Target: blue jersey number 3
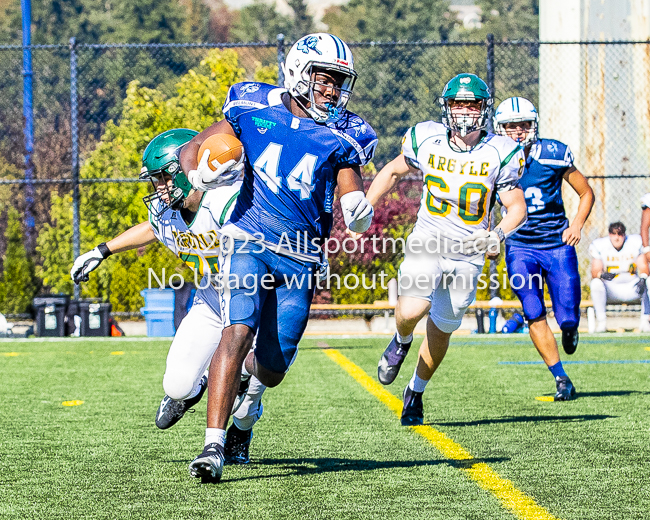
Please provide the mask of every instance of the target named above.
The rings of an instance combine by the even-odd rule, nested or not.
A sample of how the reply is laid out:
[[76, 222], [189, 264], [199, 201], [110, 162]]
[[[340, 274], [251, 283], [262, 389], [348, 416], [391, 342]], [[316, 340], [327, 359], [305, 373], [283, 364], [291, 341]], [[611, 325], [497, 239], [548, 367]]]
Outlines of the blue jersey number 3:
[[527, 203], [527, 207], [528, 213], [533, 213], [544, 209], [545, 205], [542, 199], [542, 192], [540, 188], [534, 187], [530, 187], [525, 190], [524, 194]]

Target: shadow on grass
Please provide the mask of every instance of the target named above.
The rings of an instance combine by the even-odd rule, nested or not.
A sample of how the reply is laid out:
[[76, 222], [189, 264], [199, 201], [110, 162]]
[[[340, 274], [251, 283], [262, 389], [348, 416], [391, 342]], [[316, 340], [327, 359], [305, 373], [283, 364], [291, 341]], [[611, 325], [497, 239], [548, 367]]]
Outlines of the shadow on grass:
[[596, 420], [603, 420], [609, 418], [614, 418], [618, 416], [604, 415], [594, 415], [547, 416], [513, 416], [490, 419], [486, 419], [471, 421], [447, 422], [437, 422], [425, 423], [429, 426], [456, 426], [461, 427], [493, 424], [535, 422], [580, 422]]
[[329, 349], [342, 350], [355, 350], [370, 349], [374, 349], [377, 347], [370, 345], [356, 345], [338, 346], [340, 345], [332, 346], [324, 346], [313, 345], [309, 346], [300, 346], [299, 349], [301, 351], [316, 350], [320, 351]]
[[579, 391], [577, 395], [580, 397], [603, 397], [618, 396], [641, 395], [650, 395], [650, 392], [646, 392], [633, 390], [622, 390], [618, 391], [607, 391], [589, 392], [585, 392]]
[[[444, 464], [459, 468], [467, 468], [478, 463], [488, 463], [501, 462], [511, 460], [504, 457], [492, 457], [494, 458], [459, 460], [447, 459], [425, 460], [410, 460], [384, 461], [357, 459], [323, 458], [285, 459], [263, 459], [257, 460], [253, 459], [251, 463], [244, 467], [258, 470], [265, 466], [273, 467], [274, 472], [234, 478], [223, 478], [221, 482], [231, 482], [277, 478], [284, 478], [292, 476], [303, 476], [314, 475], [332, 472], [351, 471], [366, 471], [382, 469], [408, 468], [426, 466], [435, 466]], [[224, 476], [228, 475], [230, 466], [226, 466]]]

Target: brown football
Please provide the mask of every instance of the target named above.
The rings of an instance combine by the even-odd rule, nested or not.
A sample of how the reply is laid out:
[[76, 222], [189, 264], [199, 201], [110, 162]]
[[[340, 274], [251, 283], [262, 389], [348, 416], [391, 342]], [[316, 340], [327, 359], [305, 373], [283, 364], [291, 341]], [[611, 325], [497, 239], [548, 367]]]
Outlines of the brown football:
[[197, 158], [199, 163], [205, 151], [210, 149], [209, 164], [211, 169], [216, 170], [218, 166], [212, 162], [216, 160], [219, 164], [223, 164], [228, 161], [233, 159], [239, 161], [244, 151], [242, 143], [234, 136], [227, 134], [214, 134], [205, 139], [200, 147]]

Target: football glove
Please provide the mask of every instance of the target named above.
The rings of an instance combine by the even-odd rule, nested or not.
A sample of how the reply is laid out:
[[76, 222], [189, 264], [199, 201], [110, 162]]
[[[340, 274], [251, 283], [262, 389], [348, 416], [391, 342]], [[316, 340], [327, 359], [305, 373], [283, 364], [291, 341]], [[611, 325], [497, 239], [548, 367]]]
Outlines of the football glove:
[[244, 166], [244, 156], [243, 152], [239, 162], [232, 159], [222, 164], [214, 159], [211, 164], [217, 168], [213, 171], [209, 164], [210, 151], [205, 149], [204, 153], [195, 170], [190, 170], [187, 175], [188, 179], [194, 188], [202, 192], [222, 186], [232, 185], [242, 174]]
[[462, 252], [466, 255], [473, 255], [484, 254], [488, 252], [498, 252], [500, 248], [500, 244], [502, 239], [497, 231], [479, 230], [466, 237], [462, 241]]
[[358, 233], [364, 233], [370, 227], [374, 213], [373, 207], [362, 191], [354, 191], [345, 194], [340, 197], [340, 201], [346, 227], [351, 231]]
[[101, 243], [97, 247], [90, 251], [81, 255], [76, 259], [70, 273], [75, 285], [89, 280], [89, 273], [95, 270], [101, 263], [105, 259], [109, 257], [112, 253], [106, 245], [105, 243]]
[[611, 281], [612, 280], [616, 277], [616, 273], [604, 272], [600, 274], [600, 279], [607, 281]]

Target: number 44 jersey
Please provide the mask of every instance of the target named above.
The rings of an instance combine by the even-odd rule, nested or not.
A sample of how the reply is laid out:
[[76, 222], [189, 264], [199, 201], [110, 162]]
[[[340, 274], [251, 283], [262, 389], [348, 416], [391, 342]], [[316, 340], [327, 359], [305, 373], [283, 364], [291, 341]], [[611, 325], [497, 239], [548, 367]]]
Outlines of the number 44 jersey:
[[435, 237], [446, 237], [459, 240], [477, 231], [488, 227], [490, 208], [498, 192], [514, 189], [517, 185], [524, 162], [524, 156], [518, 144], [509, 138], [487, 132], [475, 147], [468, 151], [461, 151], [449, 144], [447, 127], [439, 123], [430, 121], [417, 124], [406, 132], [401, 150], [408, 163], [424, 173], [422, 198], [414, 233]]
[[223, 108], [223, 113], [243, 144], [246, 154], [244, 184], [229, 223], [268, 245], [280, 245], [284, 252], [298, 258], [316, 259], [318, 240], [329, 236], [332, 223], [331, 215], [338, 170], [344, 168], [364, 165], [372, 159], [378, 138], [371, 126], [354, 114], [346, 110], [336, 123], [318, 124], [313, 119], [296, 117], [285, 105], [282, 96], [288, 96], [285, 90], [268, 84], [247, 82], [232, 85]]
[[563, 232], [569, 225], [565, 212], [562, 195], [562, 184], [564, 175], [573, 165], [573, 155], [569, 147], [562, 142], [550, 139], [539, 139], [531, 147], [520, 182], [527, 203], [528, 221], [517, 232], [507, 239], [507, 244], [538, 249], [550, 249], [563, 246], [562, 236]]

